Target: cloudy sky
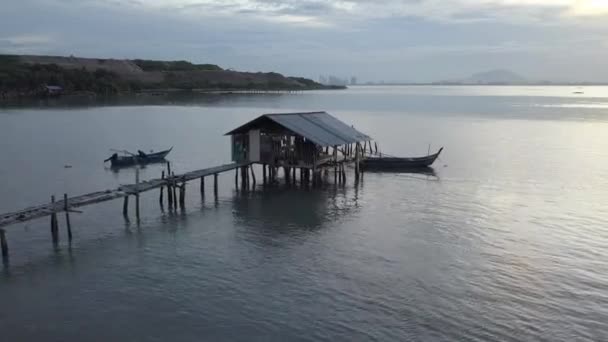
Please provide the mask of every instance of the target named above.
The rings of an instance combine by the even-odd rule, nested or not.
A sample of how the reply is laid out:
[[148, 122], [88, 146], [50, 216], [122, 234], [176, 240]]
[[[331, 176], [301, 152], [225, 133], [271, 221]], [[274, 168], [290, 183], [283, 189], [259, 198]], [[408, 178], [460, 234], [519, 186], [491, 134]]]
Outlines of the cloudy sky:
[[356, 75], [361, 80], [430, 81], [461, 78], [475, 72], [497, 68], [511, 69], [531, 79], [565, 81], [608, 81], [608, 0], [2, 0], [0, 11], [0, 53], [71, 55], [89, 57], [180, 59], [218, 64], [227, 68], [255, 71], [271, 71], [317, 78], [319, 74]]

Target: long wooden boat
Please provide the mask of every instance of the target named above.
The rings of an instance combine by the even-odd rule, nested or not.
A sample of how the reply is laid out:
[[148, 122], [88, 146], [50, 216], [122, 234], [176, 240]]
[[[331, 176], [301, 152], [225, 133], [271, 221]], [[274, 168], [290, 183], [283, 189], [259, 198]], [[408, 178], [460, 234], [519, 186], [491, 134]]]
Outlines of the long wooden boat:
[[434, 154], [422, 157], [407, 158], [395, 157], [391, 156], [387, 157], [380, 155], [366, 158], [360, 163], [363, 170], [374, 170], [378, 171], [389, 170], [402, 170], [423, 168], [427, 168], [432, 165], [439, 156], [443, 149], [443, 146]]
[[173, 147], [163, 151], [152, 153], [147, 154], [140, 152], [136, 154], [121, 156], [115, 153], [103, 162], [110, 161], [113, 168], [120, 167], [126, 167], [136, 165], [143, 165], [153, 163], [157, 163], [164, 162], [167, 155], [171, 152]]

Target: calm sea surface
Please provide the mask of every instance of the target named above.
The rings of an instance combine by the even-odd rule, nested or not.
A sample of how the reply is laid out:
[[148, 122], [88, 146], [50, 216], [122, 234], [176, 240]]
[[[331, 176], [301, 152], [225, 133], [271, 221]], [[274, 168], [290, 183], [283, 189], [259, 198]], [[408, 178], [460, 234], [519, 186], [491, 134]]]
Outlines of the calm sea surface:
[[[221, 176], [218, 200], [212, 197], [211, 181], [205, 198], [200, 197], [197, 181], [189, 185], [185, 212], [160, 211], [157, 190], [142, 195], [142, 223], [126, 223], [121, 214], [121, 200], [83, 208], [85, 213], [71, 215], [75, 238], [70, 248], [60, 214], [61, 242], [56, 250], [51, 243], [48, 218], [6, 228], [12, 255], [0, 274], [0, 341], [582, 341], [607, 341], [608, 333], [608, 87], [354, 87], [348, 90], [284, 95], [239, 95], [142, 99], [98, 105], [37, 104], [33, 107], [0, 107], [0, 213], [48, 201], [51, 195], [80, 194], [134, 182], [134, 170], [112, 172], [102, 165], [111, 148], [157, 150], [175, 146], [170, 156], [177, 173], [229, 162], [229, 139], [222, 134], [261, 113], [325, 110], [377, 139], [384, 153], [416, 157], [445, 146], [444, 152], [435, 165], [436, 177], [417, 174], [368, 173], [357, 187], [350, 173], [346, 187], [327, 186], [319, 190], [280, 185], [244, 193], [235, 191], [233, 172]], [[161, 166], [150, 166], [140, 171], [143, 179], [161, 176]]]

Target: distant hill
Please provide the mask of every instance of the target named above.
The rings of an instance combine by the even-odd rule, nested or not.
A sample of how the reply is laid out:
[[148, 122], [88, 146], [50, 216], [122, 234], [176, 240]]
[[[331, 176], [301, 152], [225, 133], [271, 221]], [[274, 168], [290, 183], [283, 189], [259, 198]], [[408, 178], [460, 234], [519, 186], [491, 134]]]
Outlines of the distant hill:
[[156, 92], [181, 90], [194, 91], [291, 90], [332, 89], [339, 88], [326, 86], [309, 79], [298, 77], [289, 77], [273, 72], [242, 72], [231, 70], [225, 70], [215, 64], [194, 64], [187, 61], [172, 61], [104, 59], [54, 56], [16, 55], [0, 55], [0, 98], [22, 97], [41, 95], [49, 90], [45, 86], [58, 86], [65, 93], [82, 92], [109, 95], [113, 94], [150, 91]]
[[486, 71], [473, 74], [468, 78], [461, 81], [462, 83], [469, 84], [520, 84], [528, 82], [524, 77], [512, 71], [503, 69], [496, 69], [494, 70]]

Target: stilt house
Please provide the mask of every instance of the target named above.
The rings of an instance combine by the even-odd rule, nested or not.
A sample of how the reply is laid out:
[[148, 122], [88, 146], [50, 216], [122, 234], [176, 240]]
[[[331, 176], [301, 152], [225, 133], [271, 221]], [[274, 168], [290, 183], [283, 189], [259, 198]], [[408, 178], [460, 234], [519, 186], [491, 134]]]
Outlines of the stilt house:
[[283, 167], [313, 169], [344, 162], [350, 162], [358, 160], [363, 152], [360, 145], [371, 140], [369, 136], [355, 129], [325, 112], [308, 112], [306, 113], [285, 113], [265, 114], [225, 134], [231, 136], [232, 160], [240, 163], [244, 162], [264, 164], [273, 167]]

